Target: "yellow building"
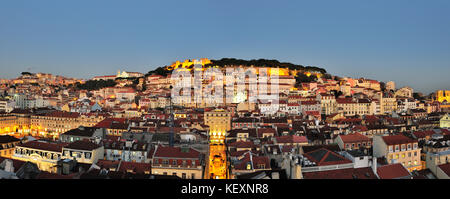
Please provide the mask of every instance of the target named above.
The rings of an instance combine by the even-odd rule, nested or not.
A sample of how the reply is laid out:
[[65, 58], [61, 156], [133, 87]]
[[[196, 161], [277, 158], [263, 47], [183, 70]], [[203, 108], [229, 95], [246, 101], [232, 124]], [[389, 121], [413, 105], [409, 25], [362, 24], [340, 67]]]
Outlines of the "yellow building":
[[15, 128], [16, 121], [16, 117], [11, 115], [9, 115], [3, 114], [5, 115], [0, 115], [0, 135], [9, 135], [10, 133], [14, 133], [16, 129]]
[[442, 103], [444, 101], [450, 102], [450, 90], [438, 90], [436, 93], [436, 100]]
[[86, 115], [73, 112], [55, 111], [53, 112], [31, 116], [31, 123], [32, 133], [37, 136], [50, 137], [58, 138], [60, 134], [72, 129], [78, 128], [80, 126], [92, 127], [104, 119], [104, 115], [94, 115], [96, 114]]
[[205, 113], [204, 114], [205, 125], [209, 125], [209, 140], [210, 142], [208, 159], [205, 171], [205, 178], [210, 179], [225, 179], [228, 177], [227, 168], [228, 164], [226, 156], [226, 149], [224, 143], [226, 137], [227, 131], [231, 131], [231, 113], [225, 110], [221, 109], [216, 109]]
[[385, 158], [388, 164], [393, 164], [400, 163], [411, 172], [415, 170], [422, 170], [421, 154], [421, 150], [418, 146], [418, 142], [417, 141], [402, 135], [383, 136], [377, 135], [373, 137], [373, 155], [378, 158], [383, 157]]
[[226, 135], [226, 132], [231, 130], [231, 113], [223, 109], [215, 109], [215, 110], [207, 112], [204, 113], [204, 123], [209, 126], [210, 139], [212, 142], [219, 141], [223, 141]]
[[12, 136], [6, 135], [0, 135], [0, 157], [11, 158], [11, 157], [14, 153], [14, 150], [16, 146], [20, 143], [20, 140]]
[[395, 97], [383, 97], [381, 100], [381, 110], [380, 110], [382, 114], [387, 113], [391, 113], [397, 111], [398, 105], [397, 101]]
[[444, 115], [440, 120], [440, 128], [450, 128], [450, 115], [448, 114]]
[[337, 99], [336, 100], [336, 111], [337, 113], [341, 113], [345, 116], [366, 115], [370, 115], [374, 113], [374, 108], [375, 108], [371, 101], [367, 99], [363, 99], [345, 98], [339, 98]]

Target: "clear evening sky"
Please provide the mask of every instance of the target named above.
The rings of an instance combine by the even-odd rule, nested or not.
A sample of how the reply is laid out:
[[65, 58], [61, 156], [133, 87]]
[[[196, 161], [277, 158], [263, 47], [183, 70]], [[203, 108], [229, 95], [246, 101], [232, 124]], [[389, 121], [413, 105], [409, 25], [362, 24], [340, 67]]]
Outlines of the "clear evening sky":
[[302, 1], [228, 0], [224, 1], [206, 0], [151, 1], [81, 0], [71, 1], [51, 0], [0, 0], [0, 78], [14, 78], [24, 71], [49, 73], [86, 79], [94, 76], [115, 74], [119, 69], [146, 73], [158, 66], [168, 65], [177, 60], [202, 58], [219, 59], [225, 57], [248, 59], [266, 58], [306, 65], [322, 67], [332, 74], [357, 78], [364, 77], [385, 81], [394, 80], [398, 86], [411, 86], [417, 91], [428, 93], [440, 89], [450, 89], [450, 0], [328, 0]]

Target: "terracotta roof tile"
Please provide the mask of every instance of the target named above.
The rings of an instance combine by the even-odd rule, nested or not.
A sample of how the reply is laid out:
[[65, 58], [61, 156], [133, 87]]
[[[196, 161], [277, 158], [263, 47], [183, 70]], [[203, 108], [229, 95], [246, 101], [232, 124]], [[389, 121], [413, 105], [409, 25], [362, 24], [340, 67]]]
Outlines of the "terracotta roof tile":
[[411, 175], [409, 172], [402, 164], [399, 163], [395, 164], [385, 165], [377, 168], [377, 172], [380, 179], [393, 179], [406, 177]]

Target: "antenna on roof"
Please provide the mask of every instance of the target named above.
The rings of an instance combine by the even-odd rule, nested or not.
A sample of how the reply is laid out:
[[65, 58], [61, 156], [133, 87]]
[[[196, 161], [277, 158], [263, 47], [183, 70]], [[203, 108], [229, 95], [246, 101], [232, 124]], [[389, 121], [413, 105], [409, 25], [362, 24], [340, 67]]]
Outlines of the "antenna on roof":
[[[170, 101], [170, 105], [169, 112], [170, 112], [169, 119], [170, 135], [169, 133], [169, 146], [173, 147], [174, 137], [174, 128], [173, 130], [174, 124], [173, 107], [172, 100], [172, 96], [169, 97]], [[172, 87], [174, 86], [170, 85], [170, 89], [174, 88]]]

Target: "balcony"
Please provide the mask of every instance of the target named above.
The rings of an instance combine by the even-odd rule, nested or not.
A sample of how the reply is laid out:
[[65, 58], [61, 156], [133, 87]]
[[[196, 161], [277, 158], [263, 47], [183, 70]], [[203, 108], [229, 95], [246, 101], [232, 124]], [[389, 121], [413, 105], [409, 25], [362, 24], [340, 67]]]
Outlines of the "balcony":
[[152, 164], [152, 167], [158, 168], [162, 168], [177, 169], [200, 169], [202, 168], [199, 164], [198, 166], [186, 165], [185, 166], [181, 165], [164, 164], [154, 164], [156, 163]]

